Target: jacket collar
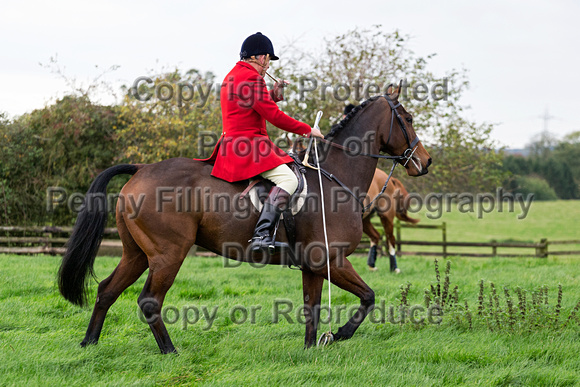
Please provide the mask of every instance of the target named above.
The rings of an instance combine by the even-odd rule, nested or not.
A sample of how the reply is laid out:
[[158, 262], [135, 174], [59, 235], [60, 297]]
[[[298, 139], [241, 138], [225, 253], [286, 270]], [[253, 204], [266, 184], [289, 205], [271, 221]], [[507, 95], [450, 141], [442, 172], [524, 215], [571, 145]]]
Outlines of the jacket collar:
[[258, 74], [260, 73], [250, 64], [243, 61], [239, 61], [235, 64], [250, 69]]

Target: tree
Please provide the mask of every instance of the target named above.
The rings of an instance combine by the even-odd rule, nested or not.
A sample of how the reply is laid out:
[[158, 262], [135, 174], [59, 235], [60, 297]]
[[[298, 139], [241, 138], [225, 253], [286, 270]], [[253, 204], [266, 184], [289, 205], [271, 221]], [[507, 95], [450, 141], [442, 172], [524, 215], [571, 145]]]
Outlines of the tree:
[[565, 136], [555, 147], [553, 151], [553, 157], [558, 160], [566, 164], [569, 169], [574, 181], [576, 185], [576, 191], [577, 193], [576, 198], [580, 198], [580, 131], [575, 131]]
[[418, 56], [408, 49], [409, 37], [397, 32], [385, 33], [379, 25], [370, 29], [355, 29], [324, 42], [323, 48], [314, 52], [303, 52], [293, 46], [286, 47], [284, 57], [280, 60], [282, 68], [277, 68], [274, 72], [277, 77], [292, 80], [286, 101], [281, 104], [288, 113], [305, 122], [312, 122], [318, 109], [324, 112], [322, 126], [327, 128], [340, 121], [345, 104], [349, 102], [357, 104], [373, 95], [384, 94], [389, 84], [405, 79], [405, 87], [399, 100], [414, 117], [413, 124], [423, 143], [433, 156], [433, 165], [430, 169], [430, 174], [420, 179], [406, 179], [405, 183], [415, 190], [426, 192], [433, 190], [442, 192], [459, 191], [477, 192], [495, 189], [505, 177], [505, 172], [501, 167], [502, 153], [490, 135], [493, 126], [489, 124], [477, 124], [466, 119], [461, 101], [462, 94], [469, 86], [466, 71], [451, 70], [442, 78], [436, 77], [428, 68], [429, 61], [435, 54], [424, 57]]
[[126, 94], [120, 109], [119, 118], [122, 128], [119, 132], [119, 139], [123, 146], [123, 151], [116, 160], [120, 162], [141, 163], [157, 162], [173, 157], [203, 157], [203, 151], [208, 149], [200, 149], [200, 141], [205, 140], [204, 133], [214, 133], [213, 137], [206, 135], [209, 144], [211, 139], [217, 139], [217, 134], [221, 132], [221, 113], [219, 101], [214, 83], [214, 75], [210, 72], [203, 74], [196, 70], [189, 70], [183, 74], [177, 69], [172, 72], [162, 74], [151, 80], [140, 82], [137, 88], [125, 88]]
[[558, 142], [558, 141], [555, 135], [547, 131], [543, 131], [532, 138], [532, 140], [526, 147], [529, 151], [529, 155], [536, 157], [546, 158], [551, 156], [554, 149]]
[[[580, 132], [571, 133], [560, 142], [549, 132], [545, 132], [535, 138], [527, 147], [530, 151], [528, 158], [509, 156], [504, 159], [504, 169], [513, 175], [506, 184], [518, 192], [523, 190], [522, 184], [527, 184], [529, 188], [523, 189], [529, 191], [530, 187], [535, 187], [545, 192], [543, 185], [548, 184], [552, 191], [561, 199], [580, 199]], [[522, 177], [539, 178], [543, 181], [542, 185], [538, 184], [530, 184], [530, 180]], [[546, 200], [554, 195], [543, 195]]]
[[52, 207], [53, 203], [47, 203], [47, 188], [52, 187], [60, 187], [67, 191], [67, 195], [74, 193], [84, 193], [98, 173], [111, 165], [119, 150], [116, 133], [118, 123], [116, 108], [93, 104], [87, 96], [73, 96], [69, 95], [57, 100], [55, 104], [19, 117], [12, 122], [4, 122], [0, 127], [0, 136], [4, 139], [0, 146], [0, 181], [2, 181], [3, 207], [5, 222], [16, 224], [70, 224], [74, 219], [75, 213], [70, 211], [65, 202], [53, 207], [55, 211], [47, 211], [47, 206]]

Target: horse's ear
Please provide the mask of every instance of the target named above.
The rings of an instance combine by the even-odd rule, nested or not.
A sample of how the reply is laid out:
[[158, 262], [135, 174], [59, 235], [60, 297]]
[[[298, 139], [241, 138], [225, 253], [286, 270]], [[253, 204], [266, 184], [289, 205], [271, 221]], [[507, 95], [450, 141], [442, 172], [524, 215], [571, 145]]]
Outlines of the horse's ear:
[[397, 97], [399, 96], [402, 90], [403, 79], [401, 79], [398, 87], [397, 93]]
[[[400, 95], [400, 94], [402, 90], [402, 85], [403, 81], [402, 78], [395, 92], [393, 92], [390, 96], [392, 100], [397, 100]], [[390, 85], [391, 89], [392, 89], [392, 84], [391, 87]]]
[[393, 100], [397, 100], [400, 94], [401, 93], [403, 80], [401, 78], [401, 80], [395, 92], [393, 89], [393, 84], [390, 84], [387, 89], [386, 94]]

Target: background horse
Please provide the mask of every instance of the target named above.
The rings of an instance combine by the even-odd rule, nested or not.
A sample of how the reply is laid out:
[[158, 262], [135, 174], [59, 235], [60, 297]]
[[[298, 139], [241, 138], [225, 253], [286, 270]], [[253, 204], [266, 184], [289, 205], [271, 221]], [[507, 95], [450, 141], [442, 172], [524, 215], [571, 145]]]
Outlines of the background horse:
[[[248, 247], [259, 213], [253, 209], [247, 196], [239, 197], [248, 182], [229, 183], [211, 176], [212, 164], [182, 157], [148, 165], [117, 165], [101, 173], [92, 184], [85, 199], [85, 204], [76, 221], [58, 276], [60, 293], [70, 302], [81, 305], [86, 304], [86, 288], [106, 222], [106, 187], [111, 178], [119, 174], [134, 175], [121, 190], [124, 206], [117, 203], [116, 216], [117, 228], [123, 244], [122, 258], [110, 276], [100, 283], [94, 308], [82, 346], [97, 342], [108, 310], [123, 291], [137, 280], [145, 270], [149, 271], [138, 302], [162, 353], [176, 352], [160, 314], [164, 299], [192, 245], [196, 244], [218, 254], [238, 261], [285, 264], [282, 254], [255, 255]], [[334, 335], [335, 340], [350, 338], [374, 306], [375, 294], [355, 271], [346, 257], [354, 251], [362, 236], [362, 209], [356, 196], [368, 190], [377, 164], [377, 153], [385, 152], [408, 161], [405, 166], [408, 176], [419, 176], [427, 173], [431, 158], [418, 139], [412, 126], [412, 117], [397, 101], [400, 86], [395, 94], [390, 86], [387, 95], [370, 98], [355, 109], [327, 135], [328, 147], [321, 147], [321, 167], [331, 172], [336, 180], [324, 180], [324, 193], [328, 236], [330, 281], [339, 287], [356, 295], [361, 300], [358, 310]], [[327, 269], [320, 201], [320, 192], [316, 170], [308, 170], [306, 174], [310, 196], [319, 207], [304, 209], [295, 216], [296, 228], [294, 248], [302, 273], [305, 326], [305, 347], [315, 345], [320, 311], [321, 292]], [[289, 241], [281, 227], [277, 240]], [[361, 146], [355, 152], [349, 147], [355, 143]], [[341, 195], [341, 200], [334, 200], [333, 195]]]
[[381, 236], [371, 222], [373, 216], [377, 214], [383, 226], [386, 238], [386, 245], [390, 260], [390, 270], [396, 273], [400, 273], [396, 260], [396, 239], [393, 232], [395, 216], [402, 221], [408, 222], [414, 224], [418, 223], [419, 219], [409, 217], [407, 213], [408, 198], [408, 192], [400, 181], [394, 177], [391, 177], [384, 192], [378, 197], [386, 182], [388, 177], [387, 173], [377, 168], [376, 170], [365, 201], [365, 206], [375, 199], [371, 206], [365, 213], [363, 219], [363, 232], [369, 236], [371, 243], [367, 263], [371, 270], [376, 270], [375, 265], [378, 249], [382, 255], [381, 242]]

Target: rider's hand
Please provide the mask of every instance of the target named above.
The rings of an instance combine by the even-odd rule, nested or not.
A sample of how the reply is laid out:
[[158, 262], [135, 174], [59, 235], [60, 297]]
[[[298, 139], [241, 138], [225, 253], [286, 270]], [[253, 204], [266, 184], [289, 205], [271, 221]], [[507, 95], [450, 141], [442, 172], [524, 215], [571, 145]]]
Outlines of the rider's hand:
[[311, 136], [322, 138], [324, 138], [324, 136], [318, 128], [314, 128], [314, 126], [311, 130], [310, 136], [313, 137]]
[[283, 98], [283, 91], [284, 87], [289, 84], [289, 81], [283, 80], [279, 82], [277, 82], [275, 83], [272, 90], [274, 94], [278, 100], [282, 100]]

